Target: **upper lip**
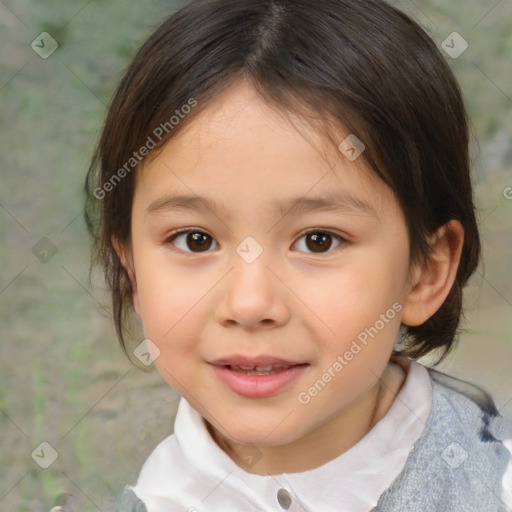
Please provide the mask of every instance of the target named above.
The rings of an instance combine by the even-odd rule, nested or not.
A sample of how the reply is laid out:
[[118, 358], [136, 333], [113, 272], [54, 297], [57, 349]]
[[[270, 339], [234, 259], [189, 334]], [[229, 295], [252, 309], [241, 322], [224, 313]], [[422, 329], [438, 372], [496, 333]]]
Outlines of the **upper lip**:
[[221, 366], [259, 367], [278, 366], [292, 366], [301, 364], [305, 364], [305, 363], [283, 359], [267, 355], [263, 355], [255, 357], [250, 357], [239, 355], [234, 355], [224, 358], [220, 358], [210, 362], [210, 364]]

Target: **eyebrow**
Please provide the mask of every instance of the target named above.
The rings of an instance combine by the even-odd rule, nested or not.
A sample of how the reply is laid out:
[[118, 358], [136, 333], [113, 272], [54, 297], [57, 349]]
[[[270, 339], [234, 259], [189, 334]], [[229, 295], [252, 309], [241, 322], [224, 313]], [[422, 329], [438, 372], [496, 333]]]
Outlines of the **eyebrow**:
[[[291, 214], [307, 213], [317, 211], [328, 211], [332, 212], [362, 215], [379, 219], [379, 215], [373, 205], [347, 192], [338, 192], [316, 197], [302, 197], [292, 198], [285, 201], [279, 200], [274, 202], [273, 205], [278, 215], [283, 216]], [[210, 210], [216, 214], [228, 217], [233, 215], [233, 210], [227, 205], [213, 198], [202, 197], [195, 195], [174, 195], [170, 194], [153, 201], [147, 208], [145, 214], [158, 213], [180, 209], [202, 211]]]

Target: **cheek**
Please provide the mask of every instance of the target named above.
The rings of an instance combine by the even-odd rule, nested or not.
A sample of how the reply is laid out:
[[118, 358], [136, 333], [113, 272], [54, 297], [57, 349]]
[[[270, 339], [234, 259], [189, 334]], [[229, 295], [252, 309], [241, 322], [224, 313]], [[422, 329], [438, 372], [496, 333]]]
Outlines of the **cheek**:
[[140, 292], [140, 298], [142, 315], [141, 317], [147, 337], [154, 337], [162, 345], [176, 344], [179, 340], [183, 344], [184, 333], [197, 333], [198, 328], [204, 320], [204, 313], [200, 308], [201, 296], [197, 293], [181, 291], [174, 287], [169, 289], [161, 287], [153, 287], [148, 293]]
[[142, 299], [143, 309], [142, 321], [146, 338], [150, 339], [158, 348], [159, 354], [154, 362], [157, 369], [164, 379], [178, 392], [183, 393], [192, 386], [197, 386], [195, 379], [195, 370], [200, 359], [198, 347], [202, 336], [201, 329], [205, 322], [205, 314], [201, 307], [197, 294], [180, 292], [175, 288], [169, 290], [159, 285], [151, 290], [149, 294]]
[[366, 258], [362, 255], [350, 265], [336, 273], [335, 279], [321, 281], [317, 287], [310, 286], [309, 298], [313, 302], [308, 302], [315, 315], [311, 317], [308, 327], [322, 348], [320, 371], [324, 372], [333, 366], [341, 355], [343, 370], [335, 373], [339, 378], [335, 379], [343, 388], [349, 381], [353, 387], [366, 388], [369, 381], [375, 381], [372, 371], [379, 374], [389, 358], [399, 331], [403, 298], [400, 293], [400, 285], [395, 278], [390, 259], [382, 258], [378, 261], [373, 258]]
[[176, 345], [179, 341], [182, 345], [187, 337], [197, 334], [197, 330], [204, 320], [205, 297], [212, 285], [208, 285], [209, 280], [190, 269], [177, 269], [171, 267], [165, 262], [165, 258], [161, 258], [160, 261], [146, 259], [147, 264], [138, 265], [137, 279], [138, 295], [141, 308], [141, 318], [146, 336], [150, 339], [154, 338], [155, 342], [163, 349], [169, 345]]
[[309, 307], [320, 325], [323, 319], [325, 331], [338, 336], [355, 336], [363, 329], [372, 325], [397, 301], [401, 301], [400, 288], [395, 278], [396, 273], [380, 261], [376, 261], [372, 258], [355, 258], [342, 267], [323, 276], [319, 273], [315, 276], [304, 277], [295, 284], [295, 289], [302, 289], [301, 295], [307, 298], [305, 302]]

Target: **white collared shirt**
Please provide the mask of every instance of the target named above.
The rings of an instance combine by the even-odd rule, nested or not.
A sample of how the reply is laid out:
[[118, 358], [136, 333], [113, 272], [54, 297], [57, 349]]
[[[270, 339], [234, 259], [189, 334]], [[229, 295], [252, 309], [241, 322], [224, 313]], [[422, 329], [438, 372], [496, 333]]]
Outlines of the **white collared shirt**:
[[[185, 399], [181, 398], [175, 422], [174, 434], [163, 440], [146, 460], [135, 486], [131, 488], [145, 504], [148, 512], [284, 512], [368, 512], [377, 505], [378, 500], [403, 469], [414, 444], [421, 436], [431, 410], [432, 388], [428, 371], [418, 362], [398, 358], [407, 375], [402, 387], [388, 412], [365, 437], [343, 454], [321, 466], [304, 472], [265, 476], [248, 473], [234, 462], [212, 439], [200, 415]], [[508, 507], [512, 507], [512, 459], [504, 475], [502, 500]], [[512, 440], [505, 440], [505, 445], [512, 453]]]

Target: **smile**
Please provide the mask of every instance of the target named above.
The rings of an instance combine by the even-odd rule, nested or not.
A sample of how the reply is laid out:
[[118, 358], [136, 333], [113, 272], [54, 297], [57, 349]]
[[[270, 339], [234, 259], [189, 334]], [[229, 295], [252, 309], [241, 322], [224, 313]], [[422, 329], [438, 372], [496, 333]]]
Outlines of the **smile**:
[[272, 396], [283, 390], [302, 375], [309, 365], [307, 363], [289, 364], [280, 363], [274, 364], [261, 365], [247, 364], [243, 365], [237, 364], [211, 364], [217, 379], [224, 385], [236, 394], [250, 398], [262, 398]]
[[243, 373], [247, 375], [269, 375], [277, 373], [282, 371], [287, 370], [292, 366], [288, 365], [264, 366], [246, 367], [248, 366], [243, 367], [235, 365], [228, 365], [227, 368], [231, 370], [239, 373]]

